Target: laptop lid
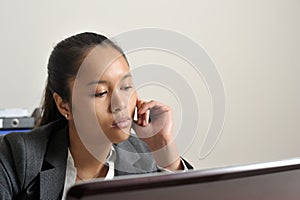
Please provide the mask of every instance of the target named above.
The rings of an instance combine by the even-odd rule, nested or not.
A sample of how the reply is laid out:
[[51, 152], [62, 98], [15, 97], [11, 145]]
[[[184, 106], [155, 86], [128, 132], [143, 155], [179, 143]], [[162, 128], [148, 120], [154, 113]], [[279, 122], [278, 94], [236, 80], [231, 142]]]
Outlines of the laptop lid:
[[227, 200], [238, 199], [248, 200], [259, 199], [268, 199], [273, 200], [280, 199], [291, 200], [300, 198], [300, 158], [279, 161], [222, 168], [199, 170], [184, 172], [138, 176], [134, 176], [118, 177], [113, 180], [97, 180], [90, 182], [81, 183], [74, 186], [67, 192], [67, 200], [81, 199], [86, 200], [106, 199], [113, 200], [124, 200], [128, 199], [133, 200], [149, 199], [162, 200], [179, 200], [208, 199], [212, 200], [217, 199]]

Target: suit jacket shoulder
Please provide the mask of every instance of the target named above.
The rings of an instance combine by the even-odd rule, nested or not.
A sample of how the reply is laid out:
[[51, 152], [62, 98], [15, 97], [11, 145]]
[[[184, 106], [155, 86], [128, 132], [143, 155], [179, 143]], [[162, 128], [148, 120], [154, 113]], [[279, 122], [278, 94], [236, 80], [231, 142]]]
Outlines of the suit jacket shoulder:
[[45, 153], [49, 147], [48, 145], [54, 134], [64, 126], [61, 122], [54, 122], [45, 126], [37, 128], [28, 133], [11, 133], [4, 136], [2, 140], [0, 140], [0, 175], [1, 179], [0, 190], [0, 199], [8, 199], [17, 198], [21, 196], [36, 197], [39, 195], [37, 191], [41, 171], [46, 167], [45, 164]]

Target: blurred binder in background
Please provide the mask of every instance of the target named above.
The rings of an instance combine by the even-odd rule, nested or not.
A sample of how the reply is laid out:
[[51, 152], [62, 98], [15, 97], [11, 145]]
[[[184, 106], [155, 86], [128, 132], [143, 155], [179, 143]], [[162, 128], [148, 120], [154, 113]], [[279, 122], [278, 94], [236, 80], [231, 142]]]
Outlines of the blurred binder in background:
[[24, 109], [20, 108], [15, 108], [11, 109], [0, 109], [0, 134], [5, 134], [11, 132], [18, 132], [23, 131], [21, 132], [26, 132], [34, 128], [36, 124], [36, 121], [39, 119], [40, 115], [38, 114], [40, 110], [41, 109], [37, 108], [35, 109], [31, 116], [28, 115], [28, 111]]
[[30, 129], [34, 128], [35, 120], [33, 117], [12, 117], [8, 118], [0, 118], [0, 129], [21, 129], [25, 128], [26, 129]]

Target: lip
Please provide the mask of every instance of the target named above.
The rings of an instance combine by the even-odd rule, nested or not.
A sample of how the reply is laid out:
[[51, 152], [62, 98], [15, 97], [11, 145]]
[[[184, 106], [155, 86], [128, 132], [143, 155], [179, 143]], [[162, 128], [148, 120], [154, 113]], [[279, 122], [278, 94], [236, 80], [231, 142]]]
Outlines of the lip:
[[122, 118], [117, 118], [112, 125], [112, 127], [117, 127], [121, 129], [126, 128], [130, 126], [131, 126], [131, 118], [129, 117], [120, 117]]

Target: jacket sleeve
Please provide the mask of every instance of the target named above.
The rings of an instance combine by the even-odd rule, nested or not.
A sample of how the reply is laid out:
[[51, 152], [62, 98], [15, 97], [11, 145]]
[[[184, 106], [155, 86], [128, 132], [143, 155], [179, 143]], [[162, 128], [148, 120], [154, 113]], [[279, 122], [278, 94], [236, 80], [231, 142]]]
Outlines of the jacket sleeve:
[[0, 141], [0, 200], [19, 199], [35, 199], [38, 197], [37, 182], [37, 176], [30, 175], [35, 171], [29, 166], [34, 166], [37, 164], [34, 162], [39, 162], [39, 159], [33, 159], [36, 152], [28, 152], [28, 149], [33, 149], [28, 147], [28, 143], [26, 141], [32, 138], [25, 139], [25, 134], [15, 132], [5, 135]]
[[183, 158], [181, 156], [181, 161], [184, 167], [184, 169], [185, 171], [192, 170], [195, 168], [188, 162]]
[[15, 190], [16, 192], [17, 179], [15, 171], [16, 167], [14, 161], [12, 152], [10, 146], [12, 145], [7, 141], [6, 137], [1, 136], [0, 143], [0, 180], [1, 178], [0, 185], [0, 199], [3, 200], [12, 199], [14, 195], [13, 194]]

